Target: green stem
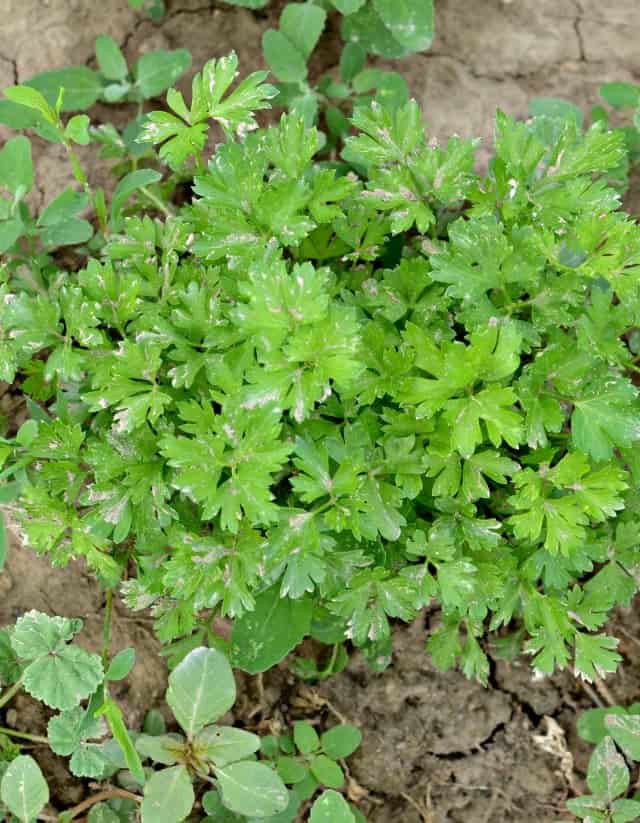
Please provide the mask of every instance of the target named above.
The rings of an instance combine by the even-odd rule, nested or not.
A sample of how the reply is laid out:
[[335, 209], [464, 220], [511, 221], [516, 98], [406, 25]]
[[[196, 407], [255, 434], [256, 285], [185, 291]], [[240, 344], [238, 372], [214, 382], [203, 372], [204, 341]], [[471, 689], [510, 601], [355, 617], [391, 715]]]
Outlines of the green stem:
[[324, 669], [318, 673], [324, 678], [329, 677], [333, 672], [333, 668], [335, 664], [337, 657], [338, 651], [340, 644], [334, 644], [333, 646], [332, 653], [330, 659]]
[[84, 188], [89, 197], [92, 199], [92, 190], [79, 158], [69, 141], [64, 143], [67, 154], [72, 166], [73, 173], [76, 179]]
[[111, 626], [113, 610], [113, 589], [109, 588], [106, 592], [105, 612], [104, 616], [103, 631], [102, 661], [105, 673], [108, 667], [110, 655], [110, 646]]
[[22, 732], [6, 727], [0, 726], [0, 734], [27, 740], [33, 742], [49, 745], [49, 741], [46, 737], [30, 734], [31, 733]]
[[23, 682], [24, 674], [5, 692], [0, 697], [0, 708], [10, 701], [21, 688]]
[[139, 191], [160, 211], [168, 218], [175, 216], [174, 212], [164, 203], [146, 187], [140, 187]]

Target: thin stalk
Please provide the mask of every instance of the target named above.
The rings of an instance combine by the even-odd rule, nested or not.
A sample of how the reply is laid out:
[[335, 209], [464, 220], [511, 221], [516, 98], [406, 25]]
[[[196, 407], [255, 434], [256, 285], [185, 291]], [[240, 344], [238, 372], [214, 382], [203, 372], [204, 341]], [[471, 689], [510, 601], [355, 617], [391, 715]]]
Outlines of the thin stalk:
[[139, 191], [160, 211], [168, 218], [176, 215], [168, 205], [164, 203], [146, 187], [140, 187]]
[[70, 142], [65, 141], [64, 145], [69, 159], [71, 163], [73, 172], [76, 179], [85, 189], [88, 194], [91, 194], [91, 189], [87, 178], [78, 156]]
[[323, 677], [327, 677], [333, 672], [333, 668], [337, 659], [338, 651], [340, 644], [334, 644], [332, 650], [331, 656], [327, 664], [323, 670], [318, 673]]
[[113, 589], [109, 588], [106, 592], [105, 612], [104, 616], [103, 631], [102, 661], [105, 672], [107, 669], [109, 664], [110, 652], [110, 646], [111, 628], [113, 609]]
[[31, 742], [49, 745], [49, 741], [46, 737], [30, 734], [31, 733], [22, 732], [6, 727], [0, 726], [0, 734], [27, 740]]
[[24, 675], [22, 675], [16, 683], [15, 683], [0, 696], [0, 709], [13, 698], [17, 692], [21, 689], [23, 681]]

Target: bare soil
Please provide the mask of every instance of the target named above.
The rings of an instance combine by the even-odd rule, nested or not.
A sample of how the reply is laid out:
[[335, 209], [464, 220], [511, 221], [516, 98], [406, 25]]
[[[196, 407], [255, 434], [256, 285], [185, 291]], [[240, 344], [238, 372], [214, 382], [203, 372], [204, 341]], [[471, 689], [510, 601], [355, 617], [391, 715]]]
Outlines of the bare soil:
[[[238, 723], [274, 731], [303, 716], [323, 727], [344, 718], [361, 726], [365, 736], [362, 749], [352, 758], [349, 793], [373, 823], [521, 823], [532, 818], [541, 823], [565, 820], [564, 799], [581, 790], [589, 751], [574, 734], [579, 711], [610, 699], [623, 703], [640, 699], [640, 613], [637, 606], [615, 619], [625, 661], [618, 675], [597, 688], [583, 686], [568, 672], [535, 681], [526, 660], [510, 663], [493, 660], [490, 685], [486, 689], [455, 672], [441, 674], [434, 669], [423, 649], [432, 614], [408, 627], [396, 627], [394, 661], [384, 674], [374, 674], [356, 652], [343, 673], [316, 687], [300, 684], [282, 665], [266, 675], [263, 682], [239, 674], [240, 696], [235, 712]], [[397, 64], [425, 112], [432, 133], [441, 138], [453, 133], [483, 137], [482, 163], [489, 155], [495, 108], [523, 117], [533, 96], [563, 96], [587, 110], [597, 101], [597, 88], [603, 81], [640, 79], [640, 9], [636, 0], [437, 0], [437, 37], [432, 50]], [[157, 25], [131, 11], [125, 0], [0, 0], [0, 88], [26, 79], [39, 70], [92, 62], [95, 36], [108, 32], [120, 43], [131, 62], [151, 48], [190, 48], [196, 71], [206, 59], [237, 50], [243, 72], [263, 66], [260, 44], [262, 32], [276, 21], [282, 0], [259, 14], [232, 7], [219, 0], [168, 0], [168, 14]], [[100, 647], [103, 595], [79, 562], [58, 570], [13, 541], [6, 570], [0, 575], [0, 626], [11, 622], [31, 608], [85, 619], [82, 641], [92, 650]], [[138, 726], [147, 710], [160, 704], [166, 681], [166, 668], [148, 618], [133, 616], [117, 603], [114, 617], [113, 650], [134, 646], [138, 664], [116, 694], [130, 723]], [[44, 203], [68, 183], [68, 169], [57, 147], [37, 143], [38, 199]], [[87, 788], [68, 774], [63, 760], [36, 750], [53, 784], [52, 804], [62, 809], [85, 797]], [[42, 734], [47, 718], [41, 708], [24, 696], [15, 700], [5, 719], [16, 728]], [[313, 73], [335, 69], [339, 54], [334, 20], [325, 43], [314, 58]], [[21, 412], [15, 396], [5, 391], [0, 398], [0, 414], [12, 417]], [[87, 151], [91, 179], [103, 185], [107, 166]], [[627, 207], [640, 212], [639, 184]], [[114, 111], [96, 107], [95, 118], [112, 118]], [[0, 129], [0, 144], [8, 135]]]

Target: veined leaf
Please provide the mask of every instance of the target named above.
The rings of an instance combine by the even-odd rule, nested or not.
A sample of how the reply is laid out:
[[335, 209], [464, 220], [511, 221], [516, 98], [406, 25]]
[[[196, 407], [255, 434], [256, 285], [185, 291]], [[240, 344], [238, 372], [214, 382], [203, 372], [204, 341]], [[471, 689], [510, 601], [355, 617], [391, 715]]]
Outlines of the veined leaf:
[[215, 649], [199, 648], [192, 650], [171, 673], [166, 698], [168, 703], [180, 725], [189, 737], [193, 737], [206, 726], [219, 718], [232, 707], [236, 696], [236, 689], [231, 667], [223, 654]]
[[22, 823], [32, 823], [43, 809], [49, 800], [49, 790], [47, 784], [37, 763], [31, 756], [20, 755], [11, 762], [4, 773], [0, 786], [0, 794], [2, 801], [10, 811]]

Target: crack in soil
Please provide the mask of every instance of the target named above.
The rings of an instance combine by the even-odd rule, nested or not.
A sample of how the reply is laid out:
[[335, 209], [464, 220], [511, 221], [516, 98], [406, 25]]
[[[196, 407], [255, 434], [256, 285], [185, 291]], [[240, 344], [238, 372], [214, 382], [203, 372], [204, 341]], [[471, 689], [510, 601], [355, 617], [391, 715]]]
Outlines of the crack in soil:
[[580, 62], [587, 63], [584, 40], [581, 28], [581, 24], [584, 18], [584, 11], [582, 6], [580, 0], [574, 0], [576, 8], [577, 14], [573, 24], [574, 25], [574, 29], [578, 43], [580, 58]]
[[1, 60], [11, 65], [12, 69], [14, 83], [16, 86], [19, 82], [18, 77], [18, 72], [17, 61], [5, 55], [0, 53], [0, 60]]

